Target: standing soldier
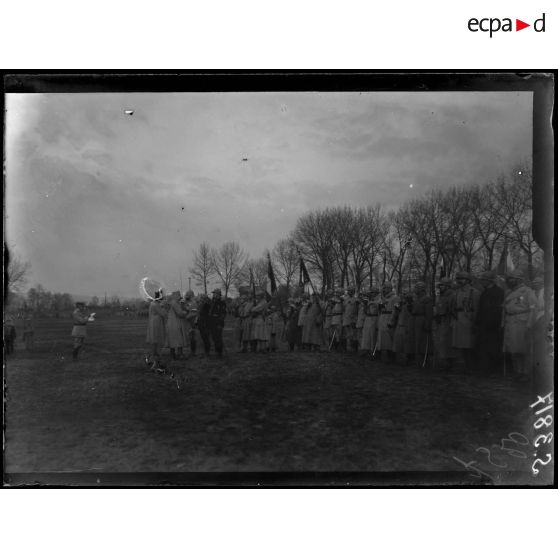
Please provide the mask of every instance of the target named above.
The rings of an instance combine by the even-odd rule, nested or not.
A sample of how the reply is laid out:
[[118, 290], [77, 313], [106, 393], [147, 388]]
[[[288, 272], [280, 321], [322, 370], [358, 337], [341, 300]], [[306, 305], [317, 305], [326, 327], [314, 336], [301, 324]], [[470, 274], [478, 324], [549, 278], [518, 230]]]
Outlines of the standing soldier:
[[266, 335], [265, 314], [268, 304], [265, 297], [265, 292], [261, 289], [256, 292], [257, 300], [256, 305], [252, 307], [251, 311], [252, 317], [252, 350], [255, 352], [261, 352], [265, 349], [266, 339]]
[[414, 330], [414, 344], [415, 362], [417, 366], [422, 367], [426, 366], [426, 361], [429, 353], [433, 353], [432, 346], [433, 346], [432, 333], [433, 302], [431, 297], [427, 294], [425, 282], [417, 282], [414, 289], [415, 295], [413, 306]]
[[191, 356], [195, 356], [197, 345], [196, 341], [195, 327], [197, 316], [197, 307], [194, 296], [194, 292], [192, 290], [188, 290], [185, 294], [185, 296], [182, 308], [185, 313], [184, 321], [185, 341], [185, 345], [190, 345]]
[[242, 337], [243, 331], [242, 320], [243, 322], [242, 309], [245, 301], [245, 297], [242, 293], [237, 300], [235, 305], [233, 314], [235, 318], [235, 323], [234, 336], [235, 342], [237, 346], [237, 352], [241, 352], [242, 348]]
[[298, 336], [298, 309], [294, 298], [288, 298], [288, 307], [286, 313], [286, 338], [289, 348], [290, 352], [294, 351], [295, 346], [297, 346]]
[[33, 323], [32, 316], [30, 312], [25, 312], [23, 319], [23, 340], [27, 351], [32, 351], [34, 347], [34, 328]]
[[473, 349], [475, 344], [474, 339], [474, 330], [480, 294], [471, 284], [471, 277], [468, 272], [460, 271], [456, 275], [457, 288], [455, 292], [455, 302], [452, 338], [452, 343], [454, 348], [461, 352], [464, 362], [466, 372], [472, 372], [474, 368], [474, 358]]
[[218, 358], [222, 358], [223, 350], [223, 332], [226, 313], [226, 304], [221, 297], [221, 290], [218, 288], [213, 291], [213, 297], [209, 305], [208, 320], [209, 329]]
[[84, 302], [75, 302], [76, 307], [72, 313], [73, 323], [73, 328], [71, 334], [73, 338], [73, 351], [72, 355], [74, 360], [78, 360], [78, 355], [84, 344], [84, 341], [87, 335], [86, 328], [90, 316], [86, 311]]
[[378, 324], [378, 348], [381, 352], [381, 358], [383, 362], [387, 362], [392, 358], [393, 340], [393, 332], [397, 322], [400, 299], [396, 294], [392, 292], [392, 285], [389, 283], [385, 283], [382, 287], [382, 294], [380, 306], [380, 314]]
[[517, 272], [510, 272], [506, 278], [506, 283], [509, 290], [505, 294], [503, 315], [504, 337], [503, 350], [510, 355], [512, 367], [512, 376], [521, 381], [527, 381], [529, 377], [526, 357], [529, 351], [529, 345], [528, 341], [534, 321], [537, 303], [536, 297], [532, 290], [524, 284], [522, 276]]
[[282, 336], [283, 324], [283, 318], [280, 311], [278, 310], [276, 306], [272, 305], [269, 309], [270, 310], [269, 323], [269, 352], [276, 352], [277, 348], [277, 339], [280, 339]]
[[308, 309], [309, 303], [309, 296], [305, 293], [303, 293], [302, 298], [300, 305], [299, 311], [298, 324], [300, 345], [303, 350], [307, 348], [306, 345], [305, 336], [306, 314]]
[[240, 310], [240, 314], [242, 322], [242, 352], [245, 353], [247, 352], [252, 339], [252, 321], [251, 312], [253, 305], [254, 307], [255, 301], [251, 297], [247, 296]]
[[333, 292], [329, 289], [326, 293], [326, 301], [324, 313], [324, 322], [323, 331], [324, 343], [328, 349], [330, 344], [331, 338], [331, 322], [333, 311], [333, 307], [334, 305], [332, 300], [333, 296]]
[[355, 288], [350, 286], [347, 290], [347, 296], [344, 301], [342, 323], [342, 349], [352, 350], [356, 352], [358, 351], [358, 346], [356, 343], [356, 325], [358, 310], [358, 299], [355, 295]]
[[449, 370], [452, 368], [454, 359], [454, 351], [452, 345], [452, 315], [455, 302], [455, 294], [452, 288], [452, 279], [443, 277], [440, 281], [439, 286], [439, 295], [436, 300], [433, 311], [433, 328], [434, 350], [434, 359], [436, 366], [443, 370]]
[[412, 322], [412, 298], [408, 292], [402, 292], [401, 300], [398, 304], [398, 313], [397, 322], [393, 334], [393, 353], [395, 353], [397, 363], [404, 366], [408, 360], [408, 356], [411, 351], [410, 343], [413, 325]]
[[475, 323], [476, 327], [476, 350], [480, 371], [486, 375], [500, 373], [502, 365], [502, 355], [501, 351], [502, 343], [501, 328], [502, 308], [504, 300], [504, 291], [496, 285], [496, 274], [490, 270], [481, 274], [480, 279], [483, 289], [479, 297], [478, 310]]
[[314, 292], [311, 298], [311, 302], [306, 313], [307, 333], [306, 343], [309, 350], [319, 351], [322, 343], [323, 313], [323, 308], [318, 293]]
[[366, 309], [369, 301], [368, 297], [368, 293], [363, 293], [359, 294], [358, 301], [358, 308], [356, 324], [355, 329], [355, 342], [356, 350], [361, 350], [362, 333], [365, 319], [366, 315]]
[[186, 336], [183, 328], [184, 324], [183, 320], [186, 316], [186, 312], [182, 308], [180, 302], [181, 295], [179, 291], [174, 291], [169, 298], [169, 306], [167, 324], [167, 343], [170, 349], [171, 358], [174, 360], [179, 359], [183, 359], [183, 348]]
[[376, 347], [377, 337], [377, 328], [379, 309], [379, 289], [373, 286], [368, 294], [368, 302], [365, 306], [365, 318], [363, 324], [362, 335], [360, 344], [361, 352], [361, 356], [365, 357], [372, 354], [372, 353]]
[[343, 302], [342, 298], [343, 290], [337, 289], [332, 300], [333, 308], [332, 306], [331, 331], [331, 336], [329, 342], [329, 347], [332, 347], [336, 350], [341, 350], [341, 345], [340, 341], [341, 337], [341, 333], [343, 308]]
[[156, 361], [159, 356], [159, 349], [165, 345], [166, 335], [165, 321], [168, 313], [161, 307], [162, 297], [162, 291], [156, 291], [153, 299], [149, 306], [148, 315], [148, 324], [146, 341], [152, 348], [152, 356]]
[[545, 314], [544, 291], [544, 281], [542, 277], [536, 277], [532, 283], [533, 290], [536, 300], [531, 339], [531, 368], [534, 380], [534, 389], [539, 391], [551, 386], [546, 386], [549, 378], [552, 382], [552, 376], [547, 374], [551, 368], [551, 363], [549, 357], [550, 350], [548, 350]]
[[198, 310], [197, 325], [204, 348], [204, 352], [206, 356], [209, 356], [211, 347], [210, 336], [209, 313], [211, 302], [207, 294], [202, 294], [200, 297], [199, 312]]

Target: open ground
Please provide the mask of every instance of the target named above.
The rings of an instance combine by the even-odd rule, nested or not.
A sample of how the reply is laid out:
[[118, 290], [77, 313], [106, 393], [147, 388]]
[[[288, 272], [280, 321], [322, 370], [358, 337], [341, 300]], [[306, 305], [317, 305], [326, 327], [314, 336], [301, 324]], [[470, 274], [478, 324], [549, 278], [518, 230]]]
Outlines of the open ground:
[[[174, 377], [149, 371], [144, 363], [146, 320], [108, 317], [90, 324], [86, 346], [79, 362], [71, 361], [71, 323], [63, 318], [37, 320], [35, 349], [30, 353], [18, 344], [15, 354], [6, 358], [5, 471], [9, 473], [70, 472], [365, 472], [466, 472], [464, 464], [474, 461], [483, 474], [471, 469], [467, 472], [472, 482], [525, 483], [530, 469], [527, 440], [533, 440], [528, 426], [530, 393], [502, 377], [469, 376], [458, 370], [450, 373], [367, 361], [354, 354], [287, 352], [284, 344], [273, 354], [239, 354], [234, 346], [232, 324], [228, 320], [225, 328], [226, 358], [197, 356], [169, 364]], [[511, 441], [502, 443], [513, 432]]]

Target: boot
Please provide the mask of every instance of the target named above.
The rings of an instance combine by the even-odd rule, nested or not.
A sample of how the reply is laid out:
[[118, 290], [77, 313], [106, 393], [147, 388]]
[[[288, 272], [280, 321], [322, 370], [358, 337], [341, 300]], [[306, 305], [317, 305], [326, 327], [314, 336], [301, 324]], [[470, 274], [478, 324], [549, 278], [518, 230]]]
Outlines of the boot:
[[171, 348], [170, 351], [170, 353], [172, 360], [176, 360], [176, 353], [174, 348]]
[[196, 342], [194, 339], [190, 341], [190, 347], [192, 356], [194, 356], [196, 352]]
[[78, 358], [79, 348], [74, 348], [72, 352], [73, 361], [74, 360], [78, 360]]

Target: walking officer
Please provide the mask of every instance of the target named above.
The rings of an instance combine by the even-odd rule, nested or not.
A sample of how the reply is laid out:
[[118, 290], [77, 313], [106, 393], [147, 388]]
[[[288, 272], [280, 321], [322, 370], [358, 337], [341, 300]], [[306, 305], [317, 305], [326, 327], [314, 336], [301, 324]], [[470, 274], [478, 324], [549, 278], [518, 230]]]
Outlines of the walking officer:
[[452, 279], [444, 277], [440, 280], [439, 287], [439, 295], [436, 300], [433, 311], [433, 326], [434, 352], [434, 360], [437, 367], [443, 370], [449, 370], [452, 368], [455, 355], [452, 345], [452, 313], [455, 302], [455, 294], [452, 288]]

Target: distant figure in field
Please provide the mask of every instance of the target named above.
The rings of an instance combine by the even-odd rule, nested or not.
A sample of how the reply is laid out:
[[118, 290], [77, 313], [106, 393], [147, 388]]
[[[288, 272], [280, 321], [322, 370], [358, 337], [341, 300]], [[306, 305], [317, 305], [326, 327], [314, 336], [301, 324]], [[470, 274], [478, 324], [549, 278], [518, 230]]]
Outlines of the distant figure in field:
[[25, 346], [26, 350], [31, 351], [34, 347], [34, 328], [32, 319], [32, 315], [29, 313], [25, 313], [23, 319], [23, 339]]
[[5, 345], [6, 355], [13, 354], [14, 350], [15, 341], [17, 336], [16, 330], [13, 318], [7, 317], [5, 321], [4, 328], [4, 341]]
[[84, 344], [85, 339], [87, 335], [86, 328], [89, 319], [89, 315], [86, 310], [84, 302], [75, 302], [76, 307], [72, 314], [73, 320], [73, 328], [71, 334], [73, 338], [73, 351], [72, 355], [74, 360], [78, 360], [78, 355]]
[[162, 291], [156, 291], [153, 299], [149, 306], [148, 319], [148, 324], [146, 342], [152, 346], [152, 356], [156, 357], [159, 356], [159, 349], [165, 345], [166, 336], [165, 323], [167, 312], [161, 307], [162, 297]]

